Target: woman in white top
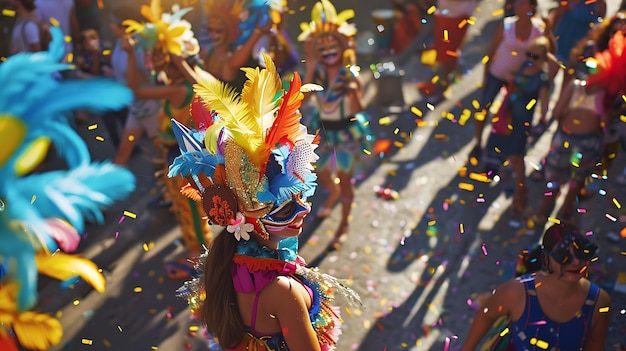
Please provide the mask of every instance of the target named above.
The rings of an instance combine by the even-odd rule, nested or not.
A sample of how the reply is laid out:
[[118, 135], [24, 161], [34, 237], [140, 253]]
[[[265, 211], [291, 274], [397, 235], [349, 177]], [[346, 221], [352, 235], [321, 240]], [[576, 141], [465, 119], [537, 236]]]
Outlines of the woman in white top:
[[[475, 145], [469, 156], [471, 164], [476, 166], [482, 153], [481, 144], [485, 118], [489, 107], [502, 87], [511, 83], [526, 58], [525, 54], [532, 41], [546, 32], [546, 27], [543, 20], [535, 16], [537, 5], [537, 0], [515, 0], [514, 5], [515, 16], [505, 17], [496, 30], [487, 53], [489, 61], [485, 64], [482, 95], [480, 101], [481, 112], [477, 112], [474, 127], [474, 135]], [[551, 80], [559, 69], [553, 54], [549, 53], [550, 76]], [[553, 44], [551, 49], [555, 50]], [[547, 121], [540, 121], [546, 124]]]

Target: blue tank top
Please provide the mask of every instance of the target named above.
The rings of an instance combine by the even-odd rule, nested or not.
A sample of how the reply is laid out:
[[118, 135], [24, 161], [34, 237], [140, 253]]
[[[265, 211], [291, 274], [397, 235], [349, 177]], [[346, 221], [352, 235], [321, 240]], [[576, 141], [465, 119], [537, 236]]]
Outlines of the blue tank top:
[[528, 274], [519, 278], [524, 284], [526, 292], [526, 300], [524, 312], [518, 320], [510, 323], [512, 341], [517, 350], [558, 350], [567, 351], [582, 350], [585, 341], [590, 328], [594, 309], [601, 289], [596, 284], [591, 283], [586, 299], [581, 308], [574, 318], [564, 323], [558, 323], [547, 318], [541, 308], [536, 294], [534, 277]]

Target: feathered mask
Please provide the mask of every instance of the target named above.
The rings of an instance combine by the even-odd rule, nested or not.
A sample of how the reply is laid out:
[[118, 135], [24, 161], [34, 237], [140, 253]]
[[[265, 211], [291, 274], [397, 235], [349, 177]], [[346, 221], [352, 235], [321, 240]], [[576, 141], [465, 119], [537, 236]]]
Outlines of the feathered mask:
[[287, 91], [282, 89], [281, 80], [270, 57], [263, 54], [268, 68], [242, 68], [246, 74], [247, 79], [240, 96], [233, 88], [197, 68], [197, 73], [200, 78], [194, 88], [197, 96], [191, 108], [192, 117], [198, 129], [193, 131], [173, 121], [181, 152], [170, 167], [169, 177], [181, 175], [189, 179], [190, 187], [183, 190], [188, 196], [203, 203], [205, 212], [212, 223], [226, 226], [251, 224], [256, 232], [265, 237], [269, 236], [261, 221], [275, 207], [291, 199], [296, 194], [312, 196], [316, 186], [312, 165], [318, 158], [314, 151], [318, 143], [316, 136], [307, 133], [306, 127], [300, 123], [301, 115], [299, 111], [305, 92], [322, 88], [312, 84], [302, 85], [299, 75], [295, 74]]
[[160, 0], [151, 0], [150, 6], [142, 5], [141, 10], [141, 14], [149, 21], [143, 24], [133, 20], [126, 20], [121, 23], [127, 26], [127, 33], [137, 34], [140, 38], [140, 44], [146, 52], [151, 52], [156, 49], [161, 51], [162, 53], [178, 55], [186, 57], [194, 55], [199, 52], [199, 43], [195, 37], [190, 23], [181, 18], [186, 14], [193, 9], [189, 7], [180, 10], [177, 6], [172, 6], [172, 14], [167, 13], [163, 13], [160, 4]]
[[322, 0], [314, 4], [311, 13], [311, 19], [310, 23], [304, 22], [300, 24], [302, 32], [298, 37], [298, 41], [304, 41], [310, 36], [316, 36], [322, 34], [331, 34], [335, 35], [340, 34], [338, 37], [352, 38], [357, 32], [355, 25], [347, 22], [356, 15], [353, 9], [343, 10], [338, 14], [333, 4], [328, 0]]

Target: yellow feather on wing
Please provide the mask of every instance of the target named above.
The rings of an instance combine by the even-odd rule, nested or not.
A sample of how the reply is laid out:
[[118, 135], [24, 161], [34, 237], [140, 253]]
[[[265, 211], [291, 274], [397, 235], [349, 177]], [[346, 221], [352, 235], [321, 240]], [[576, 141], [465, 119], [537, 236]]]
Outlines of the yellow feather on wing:
[[[259, 147], [263, 140], [263, 136], [261, 132], [261, 127], [258, 120], [249, 115], [247, 103], [243, 103], [233, 87], [214, 78], [215, 77], [203, 76], [194, 86], [194, 91], [203, 101], [209, 110], [214, 110], [225, 127], [229, 129], [232, 138], [245, 150], [248, 155]], [[217, 122], [207, 130], [207, 137], [210, 130], [215, 130], [216, 124], [221, 124]], [[209, 149], [209, 144], [205, 139], [205, 143]]]
[[79, 276], [100, 293], [104, 292], [105, 288], [105, 278], [100, 272], [96, 264], [87, 259], [57, 252], [52, 255], [41, 253], [36, 254], [35, 258], [38, 270], [41, 273], [58, 280], [66, 280], [74, 277]]
[[350, 19], [355, 17], [355, 11], [352, 9], [348, 9], [341, 11], [337, 16], [336, 20], [337, 20], [336, 24], [342, 24], [346, 22]]
[[17, 315], [13, 322], [12, 328], [15, 333], [20, 344], [24, 347], [30, 350], [44, 351], [60, 343], [63, 335], [63, 331], [60, 321], [48, 315], [27, 311]]

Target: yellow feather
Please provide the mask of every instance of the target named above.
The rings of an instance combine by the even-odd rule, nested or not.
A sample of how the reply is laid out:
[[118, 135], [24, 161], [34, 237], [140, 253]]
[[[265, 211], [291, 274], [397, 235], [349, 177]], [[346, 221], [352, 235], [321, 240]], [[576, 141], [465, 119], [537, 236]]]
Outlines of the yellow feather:
[[352, 9], [347, 9], [342, 11], [337, 15], [337, 24], [340, 25], [344, 23], [348, 20], [355, 17], [355, 11]]
[[312, 83], [308, 83], [303, 85], [300, 87], [300, 92], [306, 93], [304, 92], [319, 91], [323, 91], [323, 87], [317, 84]]
[[213, 110], [218, 114], [218, 118], [222, 120], [224, 124], [229, 130], [233, 139], [250, 155], [261, 143], [263, 139], [259, 123], [256, 119], [250, 117], [245, 103], [242, 103], [234, 88], [214, 78], [205, 79], [201, 78], [194, 86], [194, 91], [205, 103], [209, 110]]
[[266, 68], [261, 70], [254, 68], [245, 67], [241, 69], [246, 73], [247, 79], [242, 90], [241, 99], [244, 103], [248, 105], [248, 110], [251, 115], [250, 118], [257, 119], [261, 126], [259, 130], [265, 131], [272, 126], [275, 112], [277, 108], [276, 99], [278, 93], [282, 91], [282, 83], [280, 77], [276, 71], [276, 67], [270, 56], [263, 53], [262, 54], [266, 64]]
[[46, 314], [41, 314], [29, 311], [18, 314], [14, 320], [12, 326], [20, 344], [27, 349], [32, 350], [47, 350], [52, 346], [59, 344], [62, 338], [63, 334], [62, 326], [58, 320]]
[[58, 280], [66, 280], [76, 276], [79, 276], [93, 287], [97, 291], [101, 293], [105, 291], [105, 280], [95, 263], [87, 259], [69, 255], [58, 252], [52, 255], [43, 253], [39, 253], [35, 256], [37, 267], [39, 272]]
[[16, 298], [19, 289], [17, 283], [11, 282], [5, 282], [0, 289], [0, 323], [11, 323], [13, 316], [12, 312], [17, 312], [17, 303]]
[[335, 8], [333, 4], [328, 0], [321, 0], [323, 7], [325, 18], [325, 22], [330, 23], [337, 23], [337, 13]]

